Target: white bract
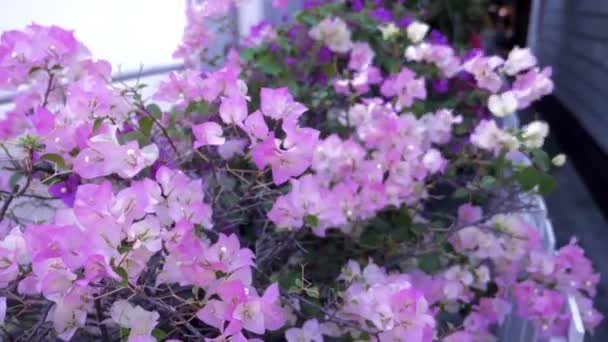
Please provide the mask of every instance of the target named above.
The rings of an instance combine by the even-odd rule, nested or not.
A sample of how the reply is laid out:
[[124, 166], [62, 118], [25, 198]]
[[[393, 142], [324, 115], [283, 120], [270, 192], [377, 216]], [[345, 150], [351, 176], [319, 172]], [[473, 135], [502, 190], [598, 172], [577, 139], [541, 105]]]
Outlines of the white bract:
[[523, 127], [522, 132], [523, 142], [524, 146], [531, 149], [538, 148], [542, 147], [547, 136], [549, 132], [549, 127], [547, 123], [542, 121], [535, 121]]
[[488, 107], [491, 113], [498, 117], [504, 117], [514, 113], [517, 108], [518, 104], [516, 97], [512, 91], [508, 91], [502, 94], [494, 94], [489, 97], [488, 103]]
[[310, 37], [318, 41], [322, 41], [332, 51], [340, 53], [346, 53], [352, 48], [351, 33], [346, 24], [342, 19], [335, 17], [331, 18], [326, 18], [317, 25], [311, 29], [309, 33]]
[[515, 47], [509, 54], [507, 59], [504, 65], [504, 71], [509, 75], [513, 76], [517, 74], [522, 71], [529, 69], [535, 66], [537, 62], [536, 58], [531, 52], [529, 48], [523, 48]]
[[414, 43], [418, 43], [422, 41], [425, 37], [428, 32], [430, 27], [425, 23], [417, 21], [414, 21], [407, 27], [406, 32], [409, 40], [413, 42]]

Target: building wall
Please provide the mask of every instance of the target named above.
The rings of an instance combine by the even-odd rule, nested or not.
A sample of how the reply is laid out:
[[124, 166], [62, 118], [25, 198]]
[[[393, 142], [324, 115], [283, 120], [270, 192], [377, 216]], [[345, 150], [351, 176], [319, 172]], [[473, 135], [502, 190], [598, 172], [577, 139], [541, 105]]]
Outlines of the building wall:
[[539, 58], [542, 65], [552, 65], [556, 88], [555, 95], [576, 117], [583, 126], [602, 148], [604, 152], [608, 152], [608, 1], [602, 0], [534, 0], [531, 24], [530, 43]]

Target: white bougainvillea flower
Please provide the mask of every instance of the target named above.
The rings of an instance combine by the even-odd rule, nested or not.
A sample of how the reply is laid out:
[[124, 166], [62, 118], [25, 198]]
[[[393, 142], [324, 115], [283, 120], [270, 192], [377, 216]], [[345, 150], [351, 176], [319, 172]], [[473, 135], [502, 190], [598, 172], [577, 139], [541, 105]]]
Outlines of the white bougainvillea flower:
[[380, 30], [382, 34], [383, 40], [388, 40], [392, 38], [398, 34], [400, 30], [393, 22], [390, 23], [385, 25], [379, 26], [379, 30]]
[[124, 300], [115, 301], [110, 310], [110, 314], [111, 318], [115, 323], [124, 328], [130, 329], [129, 339], [147, 337], [151, 336], [152, 331], [158, 323], [160, 316], [157, 311], [147, 311], [139, 306], [135, 306]]
[[425, 23], [417, 21], [414, 21], [407, 27], [406, 32], [409, 40], [413, 42], [414, 43], [420, 43], [425, 37], [428, 32], [430, 27]]
[[564, 165], [566, 163], [567, 159], [566, 155], [562, 153], [561, 153], [553, 157], [551, 161], [554, 166], [560, 167]]
[[489, 97], [488, 104], [489, 109], [495, 116], [500, 117], [504, 117], [514, 113], [517, 108], [518, 104], [516, 97], [512, 91], [508, 91], [502, 94], [494, 94]]
[[504, 65], [504, 71], [509, 75], [513, 76], [517, 74], [522, 71], [529, 69], [537, 65], [537, 59], [531, 52], [529, 48], [520, 48], [516, 46], [509, 54], [507, 59]]
[[331, 51], [339, 53], [346, 53], [352, 48], [351, 33], [346, 23], [341, 19], [337, 17], [327, 17], [309, 31], [309, 36], [318, 41], [322, 41]]
[[546, 122], [540, 121], [535, 121], [523, 127], [522, 131], [523, 143], [524, 146], [531, 149], [538, 148], [542, 147], [545, 139], [549, 133], [549, 126]]

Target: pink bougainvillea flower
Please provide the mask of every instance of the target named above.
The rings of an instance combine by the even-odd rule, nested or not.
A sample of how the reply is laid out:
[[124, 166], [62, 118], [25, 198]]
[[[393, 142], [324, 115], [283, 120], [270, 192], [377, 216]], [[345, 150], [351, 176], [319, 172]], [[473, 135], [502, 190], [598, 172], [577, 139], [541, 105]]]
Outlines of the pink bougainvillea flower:
[[406, 108], [411, 107], [415, 99], [425, 100], [427, 92], [426, 94], [425, 78], [420, 78], [416, 79], [413, 71], [406, 67], [403, 67], [399, 73], [386, 79], [381, 88], [381, 93], [386, 97], [397, 97], [397, 104], [402, 107]]
[[375, 55], [373, 50], [368, 43], [364, 42], [358, 42], [354, 43], [350, 52], [350, 57], [348, 67], [353, 70], [359, 71], [368, 68], [371, 64]]
[[223, 97], [220, 104], [219, 113], [220, 117], [225, 124], [241, 124], [248, 114], [247, 105], [246, 99], [241, 96], [234, 95], [229, 97]]
[[210, 145], [222, 145], [226, 142], [226, 138], [223, 135], [223, 130], [221, 126], [215, 122], [209, 121], [192, 127], [193, 134], [195, 138], [194, 148]]
[[461, 205], [458, 209], [458, 222], [461, 224], [471, 224], [478, 221], [482, 218], [482, 208], [478, 206], [475, 206], [469, 203]]
[[244, 123], [243, 128], [250, 138], [253, 143], [267, 139], [269, 134], [269, 129], [267, 125], [261, 112], [260, 111], [256, 111], [248, 116]]
[[290, 117], [296, 119], [305, 112], [308, 111], [306, 107], [300, 103], [293, 100], [293, 98], [289, 92], [288, 88], [283, 87], [275, 89], [267, 88], [262, 88], [260, 93], [261, 99], [261, 112], [266, 116], [278, 120]]

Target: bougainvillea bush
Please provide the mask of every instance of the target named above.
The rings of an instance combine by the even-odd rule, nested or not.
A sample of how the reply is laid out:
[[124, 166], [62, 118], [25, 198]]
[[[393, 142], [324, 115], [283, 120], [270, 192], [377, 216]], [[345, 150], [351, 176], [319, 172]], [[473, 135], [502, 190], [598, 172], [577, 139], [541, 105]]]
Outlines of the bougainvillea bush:
[[[398, 1], [309, 1], [289, 25], [259, 24], [237, 44], [226, 47], [225, 56], [208, 56], [218, 24], [237, 4], [227, 0], [207, 0], [187, 10], [188, 23], [175, 57], [185, 61], [186, 69], [169, 74], [150, 99], [141, 95], [147, 85], [111, 83], [111, 64], [95, 58], [67, 29], [33, 24], [21, 30], [3, 32], [0, 44], [0, 88], [16, 92], [13, 105], [0, 122], [2, 155], [0, 217], [0, 336], [3, 341], [91, 340], [112, 341], [493, 341], [507, 314], [531, 321], [541, 338], [566, 335], [570, 320], [567, 297], [578, 304], [586, 330], [592, 332], [603, 318], [592, 306], [599, 277], [575, 240], [554, 252], [545, 248], [541, 228], [530, 225], [529, 215], [543, 215], [531, 197], [549, 192], [555, 186], [548, 169], [565, 163], [564, 155], [550, 157], [541, 149], [549, 127], [539, 120], [520, 128], [507, 128], [501, 120], [552, 91], [551, 69], [540, 67], [528, 49], [516, 48], [505, 58], [452, 48], [443, 35], [425, 25], [425, 9]], [[287, 2], [273, 0], [278, 11]]]

